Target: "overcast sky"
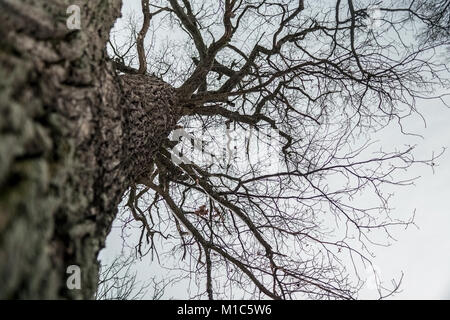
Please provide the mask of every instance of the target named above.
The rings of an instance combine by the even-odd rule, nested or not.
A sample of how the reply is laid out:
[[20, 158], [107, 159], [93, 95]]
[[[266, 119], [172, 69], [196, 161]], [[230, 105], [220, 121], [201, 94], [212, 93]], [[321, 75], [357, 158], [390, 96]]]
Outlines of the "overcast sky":
[[[376, 256], [374, 262], [380, 272], [381, 279], [385, 283], [389, 283], [391, 278], [396, 278], [404, 271], [402, 291], [394, 296], [393, 299], [450, 299], [450, 148], [450, 110], [440, 102], [427, 100], [418, 102], [418, 109], [423, 115], [426, 120], [426, 125], [418, 116], [405, 121], [407, 131], [422, 135], [423, 138], [402, 135], [397, 126], [390, 126], [375, 136], [386, 149], [396, 146], [400, 147], [406, 144], [418, 145], [414, 155], [419, 158], [431, 158], [432, 152], [439, 153], [444, 147], [449, 149], [437, 162], [438, 165], [433, 172], [430, 167], [422, 166], [415, 166], [408, 172], [410, 176], [420, 176], [415, 186], [396, 188], [395, 195], [391, 203], [396, 215], [407, 216], [416, 210], [415, 222], [419, 228], [410, 227], [406, 230], [396, 230], [393, 234], [398, 240], [389, 247], [375, 248]], [[115, 227], [108, 238], [106, 247], [100, 254], [101, 260], [104, 264], [120, 253], [121, 246], [120, 229]], [[162, 278], [167, 275], [167, 271], [160, 268], [147, 256], [136, 266], [140, 279], [144, 280], [156, 275]], [[186, 283], [182, 283], [174, 287], [168, 288], [164, 297], [187, 298]], [[124, 16], [131, 11], [140, 12], [140, 0], [126, 0], [124, 4], [123, 12]], [[371, 298], [371, 293], [368, 288], [361, 293], [361, 298]], [[364, 197], [357, 200], [364, 202]], [[450, 99], [446, 100], [450, 105]]]

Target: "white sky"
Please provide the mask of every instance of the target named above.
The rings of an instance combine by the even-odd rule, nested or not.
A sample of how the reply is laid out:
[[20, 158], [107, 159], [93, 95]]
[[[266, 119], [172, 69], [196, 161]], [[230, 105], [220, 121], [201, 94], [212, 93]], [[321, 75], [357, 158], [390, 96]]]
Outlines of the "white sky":
[[[405, 231], [396, 232], [397, 240], [391, 247], [379, 248], [375, 262], [380, 269], [383, 280], [388, 281], [394, 275], [403, 270], [405, 274], [403, 281], [403, 292], [393, 297], [405, 299], [450, 299], [450, 153], [450, 149], [437, 161], [439, 166], [435, 169], [435, 173], [428, 167], [414, 167], [408, 173], [412, 176], [421, 176], [416, 182], [416, 186], [399, 188], [396, 192], [391, 204], [396, 210], [395, 214], [410, 213], [416, 209], [416, 223], [419, 229], [412, 227]], [[428, 101], [419, 103], [419, 108], [428, 123], [426, 129], [421, 119], [416, 119], [407, 126], [408, 131], [421, 134], [425, 139], [406, 137], [401, 135], [397, 128], [390, 128], [380, 133], [380, 139], [385, 146], [394, 145], [402, 145], [406, 143], [418, 144], [416, 155], [423, 158], [430, 157], [433, 151], [437, 153], [444, 147], [450, 148], [450, 110], [440, 103]]]
[[[445, 147], [449, 149], [438, 161], [434, 174], [430, 167], [415, 166], [407, 172], [409, 176], [421, 176], [416, 182], [416, 186], [397, 188], [391, 206], [395, 208], [394, 214], [405, 216], [416, 210], [416, 216], [415, 221], [419, 229], [413, 226], [405, 230], [397, 230], [394, 234], [398, 241], [389, 247], [380, 247], [375, 249], [376, 255], [374, 262], [379, 269], [381, 278], [384, 283], [389, 283], [391, 278], [398, 278], [401, 272], [405, 274], [403, 279], [402, 292], [395, 295], [392, 299], [450, 299], [450, 109], [446, 108], [443, 104], [436, 101], [425, 100], [418, 103], [418, 110], [423, 114], [427, 123], [426, 127], [419, 117], [406, 121], [406, 131], [421, 134], [422, 138], [401, 135], [397, 126], [390, 126], [375, 136], [387, 150], [395, 146], [399, 147], [408, 144], [418, 144], [415, 154], [416, 158], [429, 158], [433, 151], [437, 154]], [[100, 257], [103, 263], [111, 260], [115, 255], [120, 253], [121, 242], [119, 229], [113, 229], [107, 240], [106, 248], [101, 252]], [[157, 275], [162, 277], [167, 274], [167, 270], [163, 270], [155, 264], [151, 264], [149, 255], [135, 267], [141, 280], [145, 280]], [[182, 283], [174, 287], [168, 288], [164, 297], [187, 298], [185, 287], [186, 283]], [[140, 13], [140, 0], [126, 0], [124, 4], [123, 13], [133, 10]], [[368, 298], [372, 296], [370, 290], [366, 290], [361, 293], [361, 298]], [[364, 201], [364, 197], [357, 200]]]

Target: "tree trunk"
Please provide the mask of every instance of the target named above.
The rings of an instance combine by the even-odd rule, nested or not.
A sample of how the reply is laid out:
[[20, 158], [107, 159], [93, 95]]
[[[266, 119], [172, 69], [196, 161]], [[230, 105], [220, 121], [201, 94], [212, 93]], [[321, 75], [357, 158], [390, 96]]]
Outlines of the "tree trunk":
[[[74, 1], [54, 0], [0, 0], [0, 298], [93, 298], [98, 278], [97, 252], [103, 247], [122, 196], [130, 184], [146, 172], [153, 154], [178, 120], [175, 89], [156, 78], [144, 75], [118, 76], [107, 58], [105, 48], [111, 27], [120, 14], [121, 0], [98, 0], [80, 1], [81, 30], [69, 30], [66, 25], [66, 10]], [[66, 285], [68, 265], [79, 265], [81, 272], [81, 289], [69, 289]]]

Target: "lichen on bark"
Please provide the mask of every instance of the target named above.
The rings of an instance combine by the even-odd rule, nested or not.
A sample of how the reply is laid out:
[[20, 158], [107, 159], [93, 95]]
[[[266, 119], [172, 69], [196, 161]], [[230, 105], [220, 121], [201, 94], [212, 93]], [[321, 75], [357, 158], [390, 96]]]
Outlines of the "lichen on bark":
[[[0, 298], [92, 298], [96, 288], [98, 273], [97, 254], [103, 246], [123, 194], [130, 184], [142, 174], [162, 139], [166, 137], [177, 121], [175, 89], [156, 78], [145, 75], [119, 76], [108, 60], [105, 49], [111, 27], [120, 14], [121, 0], [93, 0], [79, 3], [81, 15], [81, 30], [69, 30], [66, 25], [68, 1], [0, 0]], [[73, 264], [81, 266], [81, 290], [69, 290], [66, 286], [66, 267]]]

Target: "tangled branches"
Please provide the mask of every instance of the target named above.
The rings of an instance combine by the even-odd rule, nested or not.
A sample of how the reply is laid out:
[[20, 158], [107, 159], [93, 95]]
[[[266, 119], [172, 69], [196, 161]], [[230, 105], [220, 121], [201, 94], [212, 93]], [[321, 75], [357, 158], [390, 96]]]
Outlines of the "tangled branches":
[[[367, 138], [369, 134], [396, 121], [400, 124], [403, 118], [415, 112], [418, 99], [431, 96], [436, 88], [449, 86], [445, 76], [448, 71], [434, 56], [440, 49], [439, 43], [409, 39], [415, 28], [424, 28], [431, 18], [417, 8], [414, 1], [408, 4], [392, 2], [391, 6], [377, 7], [376, 26], [371, 21], [374, 4], [337, 0], [319, 8], [310, 2], [281, 0], [273, 2], [245, 0], [204, 1], [174, 0], [149, 2], [143, 0], [144, 21], [142, 30], [148, 30], [150, 16], [154, 25], [151, 43], [145, 53], [142, 33], [126, 47], [112, 47], [120, 71], [130, 74], [148, 72], [175, 86], [182, 114], [178, 128], [189, 132], [188, 139], [175, 138], [161, 145], [159, 152], [151, 161], [153, 169], [130, 186], [127, 205], [132, 218], [123, 220], [141, 222], [141, 235], [137, 250], [143, 255], [142, 246], [159, 256], [158, 250], [171, 257], [179, 253], [178, 268], [188, 275], [193, 274], [198, 281], [199, 298], [243, 297], [283, 299], [311, 298], [318, 299], [355, 299], [363, 284], [361, 270], [373, 269], [370, 246], [376, 244], [387, 245], [395, 227], [412, 225], [413, 219], [397, 219], [388, 205], [393, 187], [409, 185], [414, 179], [400, 179], [401, 172], [416, 164], [435, 166], [435, 156], [426, 160], [415, 160], [412, 145], [385, 151]], [[157, 35], [156, 27], [177, 30], [180, 39], [165, 40]], [[378, 285], [379, 298], [386, 297], [398, 289], [400, 280], [388, 288]], [[366, 202], [357, 201], [363, 195]]]

